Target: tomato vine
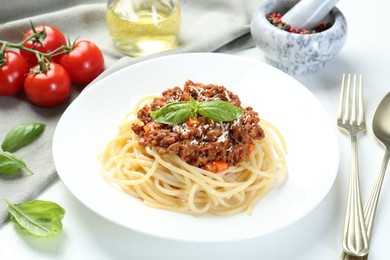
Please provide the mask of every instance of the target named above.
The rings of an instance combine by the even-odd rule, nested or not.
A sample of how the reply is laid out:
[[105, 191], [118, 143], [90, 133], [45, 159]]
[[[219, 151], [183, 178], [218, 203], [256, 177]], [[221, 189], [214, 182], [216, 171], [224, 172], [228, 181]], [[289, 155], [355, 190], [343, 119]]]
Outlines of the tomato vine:
[[[0, 96], [13, 96], [18, 94], [24, 90], [28, 99], [36, 105], [40, 106], [49, 107], [57, 105], [65, 101], [70, 94], [71, 86], [73, 84], [81, 86], [85, 86], [98, 76], [104, 69], [104, 58], [100, 49], [92, 42], [85, 40], [71, 42], [70, 38], [66, 39], [62, 32], [56, 28], [50, 25], [34, 26], [31, 22], [31, 27], [24, 35], [21, 41], [15, 43], [4, 40], [0, 40]], [[41, 84], [54, 87], [43, 88], [36, 85]], [[45, 100], [49, 95], [51, 100]]]

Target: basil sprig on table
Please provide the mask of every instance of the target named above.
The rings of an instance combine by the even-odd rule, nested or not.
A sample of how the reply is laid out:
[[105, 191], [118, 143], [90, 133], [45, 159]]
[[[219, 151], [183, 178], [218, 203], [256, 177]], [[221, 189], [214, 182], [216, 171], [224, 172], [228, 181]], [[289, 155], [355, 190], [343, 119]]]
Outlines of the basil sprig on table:
[[31, 201], [20, 204], [13, 204], [7, 200], [3, 200], [8, 204], [9, 208], [10, 218], [13, 223], [25, 234], [30, 235], [36, 237], [52, 237], [58, 235], [62, 230], [62, 220], [65, 214], [65, 211], [62, 207], [55, 203], [50, 201], [36, 200]]
[[15, 155], [11, 153], [2, 151], [0, 151], [0, 174], [9, 175], [11, 175], [17, 172], [18, 170], [23, 169], [27, 171], [32, 174], [33, 174], [32, 169], [28, 168], [24, 161]]
[[151, 111], [150, 114], [155, 121], [167, 124], [177, 124], [182, 123], [186, 121], [191, 117], [195, 117], [197, 113], [210, 119], [219, 122], [226, 122], [234, 120], [240, 117], [244, 114], [244, 110], [243, 110], [228, 102], [220, 100], [216, 100], [200, 102], [195, 101], [191, 96], [189, 101], [181, 101], [170, 103], [155, 111]]
[[1, 145], [2, 150], [10, 152], [15, 151], [18, 149], [31, 143], [35, 140], [42, 134], [44, 130], [46, 125], [42, 123], [38, 123], [32, 122], [34, 123], [24, 123], [13, 128], [9, 131]]
[[42, 123], [37, 123], [34, 122], [30, 123], [24, 123], [13, 128], [8, 132], [1, 145], [0, 156], [0, 174], [7, 175], [11, 175], [17, 172], [21, 169], [23, 169], [31, 173], [33, 173], [31, 169], [27, 167], [27, 166], [23, 160], [11, 152], [13, 152], [31, 143], [37, 139], [43, 132], [46, 125]]

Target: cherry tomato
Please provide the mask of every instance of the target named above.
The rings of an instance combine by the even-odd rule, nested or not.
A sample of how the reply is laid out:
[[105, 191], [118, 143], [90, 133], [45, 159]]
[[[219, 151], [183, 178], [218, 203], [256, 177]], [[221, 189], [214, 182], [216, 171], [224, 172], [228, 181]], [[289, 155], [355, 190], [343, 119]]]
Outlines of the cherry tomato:
[[[51, 63], [47, 71], [39, 73], [32, 73], [27, 76], [25, 80], [24, 87], [25, 92], [27, 97], [33, 104], [44, 107], [52, 107], [60, 104], [66, 100], [69, 96], [71, 91], [71, 81], [69, 76], [66, 70], [60, 65], [55, 63]], [[34, 69], [39, 69], [39, 64], [33, 68]]]
[[104, 58], [102, 53], [100, 49], [93, 43], [89, 41], [83, 40], [75, 43], [71, 51], [61, 56], [59, 63], [61, 65], [67, 70], [70, 76], [72, 81], [75, 85], [84, 86], [88, 84], [100, 74], [104, 69]]
[[0, 66], [0, 95], [8, 96], [12, 96], [16, 95], [22, 91], [25, 77], [29, 72], [30, 67], [26, 60], [18, 53], [13, 51], [8, 50], [4, 53], [4, 57], [5, 63]]
[[[43, 53], [49, 53], [64, 45], [68, 44], [67, 43], [66, 39], [62, 32], [54, 27], [49, 25], [38, 26], [34, 27], [37, 32], [41, 32], [44, 28], [46, 32], [46, 36], [42, 42], [43, 44], [37, 41], [27, 41], [24, 45], [24, 47], [31, 49], [37, 50]], [[37, 59], [35, 54], [27, 51], [21, 50], [20, 52], [22, 56], [26, 59], [30, 66], [35, 66], [37, 63]], [[29, 29], [25, 34], [23, 41], [29, 36], [34, 35], [33, 29]], [[53, 62], [58, 62], [61, 55], [56, 55], [52, 57]]]

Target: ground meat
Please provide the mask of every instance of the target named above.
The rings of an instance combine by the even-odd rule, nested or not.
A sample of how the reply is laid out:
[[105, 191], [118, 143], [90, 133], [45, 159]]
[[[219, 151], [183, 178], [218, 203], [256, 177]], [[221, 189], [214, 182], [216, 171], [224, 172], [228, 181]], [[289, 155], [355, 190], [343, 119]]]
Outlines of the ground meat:
[[[262, 139], [265, 133], [258, 123], [259, 123], [258, 113], [254, 111], [251, 107], [242, 108], [238, 96], [229, 91], [225, 87], [210, 84], [206, 85], [187, 81], [183, 89], [176, 87], [167, 90], [162, 93], [162, 97], [155, 98], [151, 104], [145, 106], [137, 112], [137, 117], [143, 124], [133, 124], [132, 129], [140, 138], [139, 143], [143, 146], [156, 147], [159, 154], [162, 155], [168, 154], [177, 155], [186, 162], [197, 167], [203, 168], [205, 164], [222, 160], [230, 165], [237, 165], [248, 158], [255, 139]], [[188, 101], [190, 96], [199, 102], [205, 101], [209, 101], [217, 99], [225, 101], [243, 109], [246, 112], [239, 118], [229, 122], [215, 122], [203, 116], [197, 115], [198, 124], [190, 126], [187, 122], [174, 125], [170, 125], [154, 121], [150, 115], [150, 111], [154, 111], [159, 109], [169, 103], [180, 101]]]

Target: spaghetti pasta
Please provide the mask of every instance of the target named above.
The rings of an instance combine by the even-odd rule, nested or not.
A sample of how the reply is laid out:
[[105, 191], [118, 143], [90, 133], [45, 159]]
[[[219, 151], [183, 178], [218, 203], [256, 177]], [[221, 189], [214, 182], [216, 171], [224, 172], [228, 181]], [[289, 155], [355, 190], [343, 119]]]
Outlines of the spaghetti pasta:
[[140, 100], [134, 109], [126, 117], [116, 137], [111, 140], [100, 155], [102, 175], [108, 182], [113, 183], [129, 194], [142, 200], [148, 206], [157, 208], [194, 214], [202, 214], [207, 212], [217, 215], [230, 215], [245, 211], [251, 213], [255, 205], [264, 195], [271, 186], [275, 178], [283, 177], [287, 172], [287, 163], [284, 155], [287, 149], [283, 137], [276, 127], [265, 120], [261, 120], [261, 126], [264, 131], [264, 138], [257, 140], [253, 140], [254, 147], [246, 160], [236, 165], [231, 165], [225, 170], [215, 173], [187, 163], [177, 155], [169, 154], [161, 154], [156, 147], [140, 145], [140, 136], [133, 131], [132, 126], [141, 122], [137, 117], [137, 112], [143, 107], [151, 103], [154, 97], [148, 96]]

